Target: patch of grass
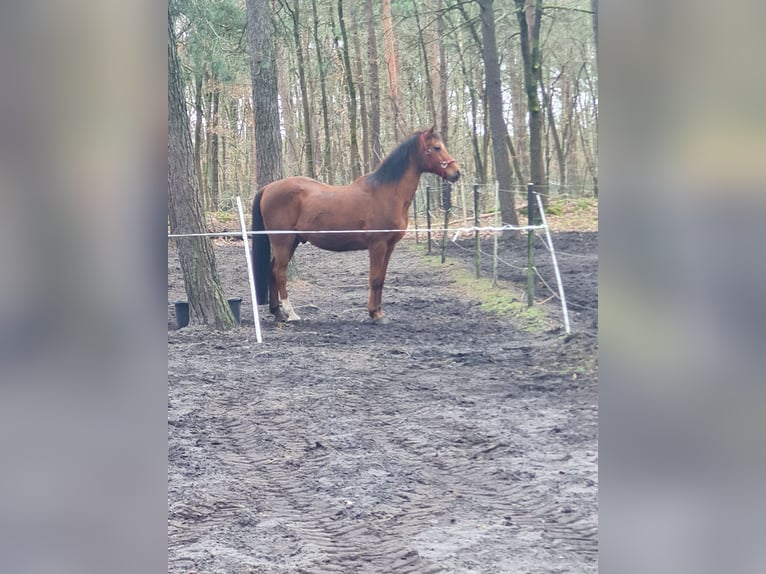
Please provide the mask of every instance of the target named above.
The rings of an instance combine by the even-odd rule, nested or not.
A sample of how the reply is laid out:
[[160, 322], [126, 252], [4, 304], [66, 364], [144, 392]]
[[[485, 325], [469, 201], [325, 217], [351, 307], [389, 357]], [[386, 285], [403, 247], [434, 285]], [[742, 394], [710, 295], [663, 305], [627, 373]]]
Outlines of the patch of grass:
[[210, 214], [218, 220], [222, 222], [229, 222], [234, 220], [236, 214], [232, 212], [224, 211], [218, 211]]
[[580, 197], [576, 198], [564, 197], [551, 199], [545, 213], [550, 213], [556, 215], [571, 214], [579, 212], [588, 212], [598, 207], [598, 200], [593, 197]]
[[548, 207], [546, 211], [547, 215], [559, 216], [564, 213], [564, 204], [558, 201], [554, 202], [551, 202]]
[[586, 197], [572, 198], [564, 197], [551, 200], [546, 210], [548, 222], [552, 231], [598, 231], [598, 199], [593, 197]]
[[[238, 212], [226, 211], [205, 212], [205, 218], [208, 231], [214, 232], [231, 231], [240, 229]], [[245, 216], [247, 225], [249, 225], [249, 219], [247, 213]]]
[[[552, 230], [559, 231], [569, 230], [574, 231], [592, 231], [597, 230], [598, 222], [598, 199], [593, 197], [559, 197], [551, 198], [545, 210], [547, 218]], [[527, 216], [527, 206], [525, 201], [517, 207], [517, 212], [520, 222], [525, 223]]]
[[432, 255], [426, 254], [426, 244], [409, 243], [408, 247], [417, 252], [428, 267], [447, 273], [454, 281], [454, 285], [460, 296], [478, 301], [482, 310], [510, 320], [519, 328], [534, 334], [539, 334], [551, 329], [555, 326], [545, 311], [539, 304], [528, 308], [525, 295], [517, 290], [514, 285], [504, 282], [497, 287], [493, 286], [491, 279], [485, 278], [476, 279], [472, 271], [465, 268], [464, 264], [458, 261], [447, 259], [445, 263], [441, 263], [440, 250], [432, 248]]
[[464, 270], [455, 270], [456, 282], [467, 295], [479, 300], [482, 310], [513, 320], [516, 325], [523, 329], [533, 333], [541, 333], [552, 327], [544, 309], [539, 306], [527, 306], [526, 300], [520, 299], [510, 290], [501, 286], [494, 287], [491, 280], [483, 278], [477, 279], [472, 275]]

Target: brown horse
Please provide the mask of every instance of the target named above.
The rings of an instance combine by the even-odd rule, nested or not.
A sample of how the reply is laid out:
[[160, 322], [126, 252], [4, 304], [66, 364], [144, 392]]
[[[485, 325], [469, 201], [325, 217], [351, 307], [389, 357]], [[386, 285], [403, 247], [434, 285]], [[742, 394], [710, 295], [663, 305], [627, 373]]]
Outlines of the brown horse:
[[[273, 234], [257, 234], [253, 236], [253, 254], [258, 302], [264, 303], [268, 291], [270, 311], [278, 321], [295, 321], [300, 319], [289, 302], [286, 287], [287, 266], [297, 246], [307, 241], [320, 248], [333, 251], [368, 250], [370, 261], [368, 312], [375, 323], [387, 322], [381, 309], [383, 284], [390, 258], [396, 244], [401, 240], [408, 225], [408, 209], [413, 199], [422, 173], [431, 172], [453, 183], [460, 177], [459, 166], [448, 153], [438, 134], [432, 128], [423, 132], [416, 132], [394, 149], [374, 171], [345, 186], [331, 186], [306, 177], [291, 177], [268, 184], [256, 193], [253, 205], [253, 231], [280, 231]], [[361, 233], [356, 230], [387, 230], [380, 233]], [[308, 233], [311, 231], [325, 231], [330, 233]], [[354, 229], [348, 233], [337, 232]]]

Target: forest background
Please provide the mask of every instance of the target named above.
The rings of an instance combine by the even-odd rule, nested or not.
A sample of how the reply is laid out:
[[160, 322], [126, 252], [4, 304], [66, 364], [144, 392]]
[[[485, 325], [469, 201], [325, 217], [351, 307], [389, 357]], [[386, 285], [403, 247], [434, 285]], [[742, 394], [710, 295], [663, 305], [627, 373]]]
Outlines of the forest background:
[[[277, 79], [282, 175], [307, 175], [334, 184], [344, 184], [369, 171], [409, 133], [435, 125], [463, 172], [462, 185], [478, 184], [483, 189], [498, 188], [503, 222], [516, 223], [520, 202], [513, 198], [531, 182], [546, 197], [598, 197], [597, 133], [598, 119], [597, 41], [597, 0], [561, 0], [554, 4], [537, 0], [428, 0], [420, 3], [407, 0], [310, 0], [250, 0], [268, 9], [256, 11], [270, 20], [263, 24], [273, 30], [274, 65]], [[206, 212], [233, 210], [233, 198], [238, 195], [249, 201], [257, 189], [254, 129], [254, 96], [247, 28], [248, 16], [245, 0], [177, 0], [171, 4], [198, 181]], [[485, 193], [483, 204], [494, 210], [493, 193]], [[429, 175], [423, 181], [435, 187], [438, 179]]]

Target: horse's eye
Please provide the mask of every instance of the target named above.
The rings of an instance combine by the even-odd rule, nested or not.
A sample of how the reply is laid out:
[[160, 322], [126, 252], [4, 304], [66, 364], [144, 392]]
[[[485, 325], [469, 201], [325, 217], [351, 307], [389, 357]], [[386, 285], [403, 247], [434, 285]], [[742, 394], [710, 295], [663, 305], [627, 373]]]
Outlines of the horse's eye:
[[434, 146], [433, 149], [435, 151], [439, 151], [441, 150], [440, 146]]

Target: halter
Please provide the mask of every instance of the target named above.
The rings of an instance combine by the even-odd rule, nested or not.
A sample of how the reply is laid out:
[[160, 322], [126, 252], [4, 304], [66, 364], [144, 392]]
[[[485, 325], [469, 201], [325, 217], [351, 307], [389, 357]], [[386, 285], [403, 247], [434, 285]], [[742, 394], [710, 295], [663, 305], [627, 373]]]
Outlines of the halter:
[[455, 163], [456, 163], [456, 160], [452, 159], [449, 160], [440, 162], [440, 168], [437, 172], [437, 176], [438, 175], [444, 180], [446, 180], [446, 169], [450, 164]]

